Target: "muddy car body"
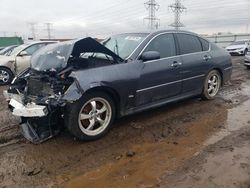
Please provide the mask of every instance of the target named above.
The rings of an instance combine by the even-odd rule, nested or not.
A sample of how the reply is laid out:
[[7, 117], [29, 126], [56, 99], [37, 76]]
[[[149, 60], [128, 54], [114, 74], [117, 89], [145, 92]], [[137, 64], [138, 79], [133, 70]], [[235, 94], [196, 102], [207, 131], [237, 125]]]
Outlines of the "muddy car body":
[[222, 85], [230, 79], [232, 68], [230, 55], [224, 50], [193, 33], [182, 31], [161, 31], [153, 33], [136, 33], [116, 35], [107, 39], [101, 44], [90, 38], [50, 45], [37, 52], [32, 59], [32, 66], [14, 79], [8, 91], [4, 92], [9, 104], [11, 111], [22, 119], [21, 126], [25, 137], [35, 143], [39, 143], [53, 136], [59, 132], [63, 123], [73, 135], [81, 140], [95, 140], [106, 134], [110, 128], [115, 118], [131, 114], [179, 100], [195, 96], [201, 96], [206, 99], [213, 99]]

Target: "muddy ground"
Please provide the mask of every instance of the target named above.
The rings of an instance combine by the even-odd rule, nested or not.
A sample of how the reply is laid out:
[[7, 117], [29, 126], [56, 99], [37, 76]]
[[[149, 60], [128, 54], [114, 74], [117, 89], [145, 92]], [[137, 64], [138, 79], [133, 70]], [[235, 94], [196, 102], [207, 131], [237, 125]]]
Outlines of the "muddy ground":
[[250, 73], [243, 65], [243, 57], [233, 57], [233, 72], [232, 81], [223, 88], [215, 101], [205, 101], [195, 98], [169, 105], [156, 109], [120, 119], [116, 122], [112, 131], [104, 138], [94, 142], [78, 142], [65, 131], [55, 138], [40, 145], [32, 145], [22, 137], [18, 125], [18, 119], [14, 117], [8, 112], [6, 103], [1, 94], [0, 101], [0, 187], [64, 187], [113, 188], [186, 187], [238, 187], [246, 188], [250, 187]]

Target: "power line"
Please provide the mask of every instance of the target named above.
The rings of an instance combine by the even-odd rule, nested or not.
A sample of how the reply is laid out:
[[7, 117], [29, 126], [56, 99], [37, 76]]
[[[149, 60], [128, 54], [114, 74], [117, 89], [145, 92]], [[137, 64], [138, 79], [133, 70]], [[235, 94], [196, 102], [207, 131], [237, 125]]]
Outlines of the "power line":
[[183, 27], [185, 26], [181, 23], [180, 19], [181, 13], [183, 13], [186, 9], [186, 8], [183, 4], [182, 6], [181, 0], [175, 0], [175, 3], [169, 6], [169, 9], [170, 7], [173, 13], [174, 11], [174, 23], [173, 23], [169, 26], [176, 28], [174, 29], [178, 30], [181, 28], [179, 27]]
[[30, 25], [30, 28], [33, 40], [37, 39], [36, 38], [36, 30], [35, 29], [36, 23], [32, 22], [27, 24]]
[[52, 28], [53, 24], [51, 23], [45, 23], [46, 27], [47, 25], [47, 30], [46, 28], [48, 35], [48, 39], [51, 39], [52, 38], [51, 33]]
[[146, 8], [149, 12], [149, 13], [148, 17], [147, 17], [143, 19], [148, 21], [148, 26], [150, 30], [157, 29], [158, 29], [158, 28], [160, 24], [160, 18], [159, 20], [156, 16], [156, 13], [155, 12], [159, 10], [160, 6], [155, 0], [150, 0], [145, 3], [144, 4]]

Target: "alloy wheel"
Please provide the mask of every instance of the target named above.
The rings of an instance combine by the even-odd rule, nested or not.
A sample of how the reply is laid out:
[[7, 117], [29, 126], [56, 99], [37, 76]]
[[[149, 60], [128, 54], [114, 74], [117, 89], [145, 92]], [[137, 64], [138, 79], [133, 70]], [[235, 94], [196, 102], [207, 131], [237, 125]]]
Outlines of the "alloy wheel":
[[221, 82], [220, 76], [216, 74], [213, 74], [213, 76], [212, 74], [208, 80], [208, 92], [209, 96], [214, 97], [218, 92], [220, 88]]
[[93, 98], [85, 103], [81, 109], [79, 115], [78, 119], [79, 127], [84, 134], [91, 136], [95, 136], [103, 132], [108, 126], [111, 120], [112, 114], [111, 106], [107, 100], [103, 98]]
[[0, 70], [0, 82], [7, 83], [9, 81], [10, 77], [9, 73], [4, 70]]

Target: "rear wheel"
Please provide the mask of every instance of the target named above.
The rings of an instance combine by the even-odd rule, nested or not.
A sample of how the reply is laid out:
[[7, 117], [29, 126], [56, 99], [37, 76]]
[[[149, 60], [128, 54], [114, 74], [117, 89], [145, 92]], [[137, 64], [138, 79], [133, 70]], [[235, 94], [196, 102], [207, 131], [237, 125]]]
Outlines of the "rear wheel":
[[9, 69], [4, 67], [0, 67], [0, 85], [6, 85], [10, 84], [14, 77], [13, 73]]
[[218, 93], [222, 83], [222, 79], [220, 73], [216, 70], [212, 70], [214, 71], [209, 72], [205, 80], [202, 94], [202, 98], [206, 100], [210, 100], [215, 98], [215, 97]]
[[68, 106], [65, 115], [65, 124], [71, 134], [72, 134], [80, 140], [90, 141], [98, 139], [105, 135], [110, 129], [114, 120], [115, 116], [115, 106], [113, 101], [111, 97], [106, 94], [102, 92], [97, 92], [95, 93], [89, 93], [85, 95], [78, 101]]

